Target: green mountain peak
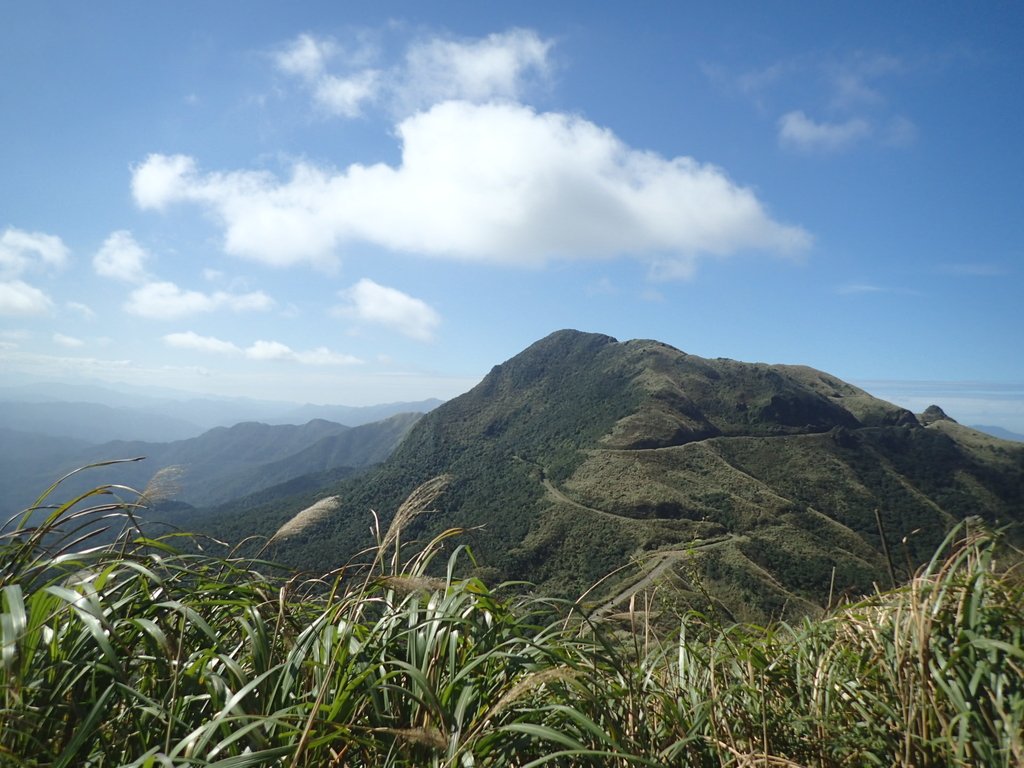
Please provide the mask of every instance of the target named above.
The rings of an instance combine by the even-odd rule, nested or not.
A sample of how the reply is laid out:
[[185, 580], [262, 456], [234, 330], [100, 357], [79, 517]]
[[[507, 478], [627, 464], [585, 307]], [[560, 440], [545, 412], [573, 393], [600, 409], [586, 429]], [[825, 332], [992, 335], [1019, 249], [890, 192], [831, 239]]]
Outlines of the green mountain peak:
[[[405, 536], [426, 539], [449, 527], [463, 528], [485, 578], [526, 580], [542, 592], [573, 598], [588, 591], [587, 610], [612, 611], [635, 595], [652, 595], [665, 611], [687, 604], [753, 620], [813, 613], [840, 594], [859, 594], [907, 575], [930, 554], [953, 523], [976, 514], [995, 524], [1021, 524], [1024, 505], [1024, 446], [987, 437], [949, 421], [928, 421], [823, 372], [805, 367], [701, 358], [652, 340], [619, 341], [604, 335], [562, 330], [547, 336], [493, 369], [476, 387], [424, 416], [376, 472], [324, 492], [344, 500], [340, 507], [281, 544], [273, 554], [301, 567], [340, 566], [369, 543], [370, 509], [376, 510], [386, 528], [390, 513], [413, 488], [442, 472], [452, 477], [451, 485], [432, 513], [418, 517]], [[308, 496], [294, 510], [275, 508], [276, 525], [310, 503]]]

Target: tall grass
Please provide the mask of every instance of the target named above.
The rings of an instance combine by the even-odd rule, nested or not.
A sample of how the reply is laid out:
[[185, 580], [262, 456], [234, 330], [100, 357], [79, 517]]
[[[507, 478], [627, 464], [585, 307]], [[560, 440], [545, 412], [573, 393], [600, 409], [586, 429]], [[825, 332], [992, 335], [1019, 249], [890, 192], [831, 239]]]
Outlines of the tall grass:
[[[308, 582], [260, 562], [179, 550], [173, 538], [148, 539], [133, 522], [138, 496], [121, 487], [105, 486], [67, 503], [47, 507], [56, 485], [0, 539], [0, 765], [57, 766], [623, 766], [631, 765], [756, 766], [1012, 766], [1024, 764], [1024, 594], [1016, 575], [998, 568], [996, 538], [975, 526], [960, 528], [911, 583], [796, 626], [722, 626], [710, 617], [688, 612], [673, 635], [625, 642], [609, 623], [581, 619], [574, 606], [529, 600], [457, 575], [460, 561], [468, 557], [451, 531], [414, 550], [402, 545], [402, 525], [428, 509], [445, 485], [442, 477], [414, 492], [360, 563]], [[113, 544], [91, 546], [103, 529], [120, 532]]]

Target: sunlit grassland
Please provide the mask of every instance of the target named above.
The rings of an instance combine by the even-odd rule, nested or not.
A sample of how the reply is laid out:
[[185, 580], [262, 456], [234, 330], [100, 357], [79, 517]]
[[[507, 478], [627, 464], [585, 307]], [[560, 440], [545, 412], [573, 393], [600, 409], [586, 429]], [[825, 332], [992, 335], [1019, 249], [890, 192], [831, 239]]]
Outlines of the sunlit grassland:
[[[416, 516], [426, 514], [446, 482], [441, 477], [418, 489], [375, 536], [376, 546], [342, 569], [308, 580], [259, 561], [203, 553], [199, 539], [147, 538], [134, 523], [146, 496], [108, 485], [66, 503], [50, 505], [61, 489], [56, 485], [0, 538], [0, 764], [24, 766], [501, 766], [551, 765], [578, 766], [1016, 766], [1024, 764], [1024, 593], [1018, 574], [1003, 567], [999, 538], [971, 522], [956, 529], [930, 563], [902, 588], [863, 599], [797, 625], [723, 625], [708, 615], [681, 611], [674, 632], [655, 632], [638, 613], [628, 634], [587, 618], [575, 604], [531, 599], [525, 589], [457, 577], [472, 554], [459, 546], [458, 530], [413, 547], [402, 541], [403, 528]], [[93, 545], [103, 527], [120, 532], [113, 544]]]

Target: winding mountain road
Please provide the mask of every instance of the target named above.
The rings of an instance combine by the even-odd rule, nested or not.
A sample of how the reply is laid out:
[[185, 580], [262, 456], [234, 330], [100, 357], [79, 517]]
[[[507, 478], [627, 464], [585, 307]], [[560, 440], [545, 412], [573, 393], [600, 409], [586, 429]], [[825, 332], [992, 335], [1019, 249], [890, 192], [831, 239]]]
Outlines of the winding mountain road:
[[[640, 579], [627, 586], [603, 603], [590, 614], [591, 620], [600, 620], [607, 617], [615, 607], [655, 582], [664, 574], [673, 563], [696, 551], [721, 545], [734, 539], [735, 535], [730, 533], [707, 539], [697, 539], [678, 549], [664, 550], [652, 553], [648, 562], [652, 564]], [[549, 479], [543, 467], [536, 463], [517, 456], [516, 458], [537, 467], [541, 474], [541, 481], [548, 495], [553, 501], [579, 509], [588, 513], [621, 521], [629, 518], [585, 505], [569, 497]], [[645, 522], [656, 519], [644, 518]]]
[[641, 579], [619, 591], [618, 593], [595, 609], [590, 615], [591, 620], [598, 621], [607, 617], [615, 607], [644, 589], [650, 586], [663, 575], [672, 563], [683, 558], [697, 550], [706, 549], [723, 544], [736, 537], [732, 534], [726, 534], [722, 536], [709, 539], [695, 540], [684, 549], [667, 550], [654, 553], [650, 558], [654, 565], [644, 575]]

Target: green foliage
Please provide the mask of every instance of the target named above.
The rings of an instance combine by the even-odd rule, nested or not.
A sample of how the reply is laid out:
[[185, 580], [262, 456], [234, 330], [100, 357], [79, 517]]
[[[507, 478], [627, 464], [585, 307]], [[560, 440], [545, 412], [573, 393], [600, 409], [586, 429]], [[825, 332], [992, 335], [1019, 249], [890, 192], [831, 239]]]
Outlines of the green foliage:
[[[402, 503], [360, 567], [352, 565], [325, 581], [305, 584], [265, 563], [179, 551], [172, 540], [141, 537], [134, 522], [139, 500], [125, 487], [105, 486], [49, 509], [39, 526], [27, 515], [0, 539], [0, 765], [21, 766], [641, 766], [855, 765], [914, 766], [1015, 766], [1024, 763], [1024, 590], [1018, 576], [997, 566], [997, 541], [975, 521], [959, 528], [909, 584], [798, 625], [725, 625], [709, 614], [687, 613], [671, 633], [659, 634], [643, 614], [585, 620], [574, 605], [504, 597], [477, 579], [456, 579], [458, 547], [436, 578], [426, 573], [450, 531], [406, 560], [401, 542], [407, 529], [439, 499], [448, 478], [434, 478]], [[123, 525], [115, 544], [90, 548], [89, 532]], [[614, 622], [625, 620], [630, 631], [616, 632]]]

